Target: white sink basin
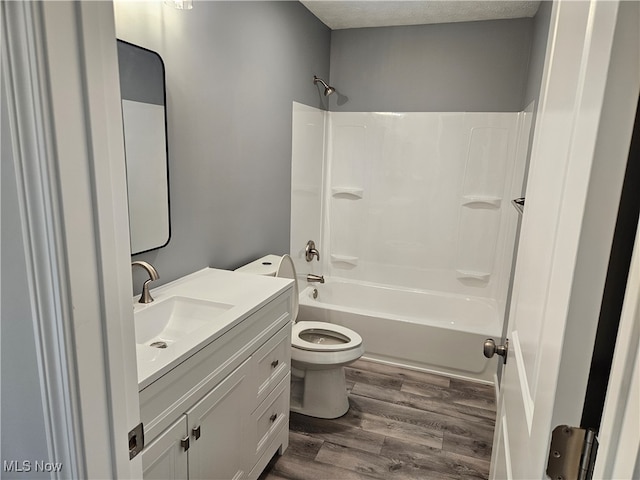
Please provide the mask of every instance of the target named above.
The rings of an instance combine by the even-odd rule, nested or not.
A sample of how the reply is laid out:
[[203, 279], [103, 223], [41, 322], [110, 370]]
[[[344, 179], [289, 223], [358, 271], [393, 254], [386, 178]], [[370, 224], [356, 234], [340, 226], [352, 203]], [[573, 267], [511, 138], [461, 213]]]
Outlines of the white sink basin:
[[271, 300], [291, 286], [291, 280], [272, 277], [266, 277], [210, 268], [206, 268], [151, 290], [154, 301], [149, 304], [138, 304], [138, 296], [132, 298], [134, 315], [134, 331], [136, 343], [138, 386], [141, 391], [177, 365], [184, 361], [204, 347], [220, 338]]
[[200, 300], [177, 296], [173, 296], [161, 301], [147, 305], [134, 312], [136, 344], [159, 348], [166, 348], [193, 332], [203, 327], [212, 327], [215, 323], [217, 318], [234, 306], [232, 305], [210, 301]]

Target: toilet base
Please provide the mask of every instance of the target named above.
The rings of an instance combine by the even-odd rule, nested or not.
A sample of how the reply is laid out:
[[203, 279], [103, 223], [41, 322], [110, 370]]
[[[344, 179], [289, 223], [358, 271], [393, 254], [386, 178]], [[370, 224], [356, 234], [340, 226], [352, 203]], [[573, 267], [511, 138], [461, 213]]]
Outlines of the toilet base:
[[[300, 414], [318, 418], [331, 419], [341, 417], [349, 410], [349, 406], [345, 375], [343, 366], [320, 370], [303, 370], [303, 377], [297, 376], [293, 372], [292, 377], [291, 401], [290, 410]], [[293, 362], [293, 371], [296, 372], [296, 366]]]

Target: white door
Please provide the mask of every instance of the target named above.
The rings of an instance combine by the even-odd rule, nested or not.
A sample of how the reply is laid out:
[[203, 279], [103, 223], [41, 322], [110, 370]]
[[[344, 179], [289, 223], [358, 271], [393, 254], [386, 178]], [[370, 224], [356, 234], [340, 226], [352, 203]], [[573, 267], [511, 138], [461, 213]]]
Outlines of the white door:
[[513, 298], [508, 329], [509, 349], [498, 401], [498, 412], [491, 477], [524, 479], [545, 478], [551, 431], [558, 424], [579, 425], [613, 233], [638, 94], [638, 67], [637, 20], [617, 2], [558, 1], [553, 6], [518, 255], [514, 277]]

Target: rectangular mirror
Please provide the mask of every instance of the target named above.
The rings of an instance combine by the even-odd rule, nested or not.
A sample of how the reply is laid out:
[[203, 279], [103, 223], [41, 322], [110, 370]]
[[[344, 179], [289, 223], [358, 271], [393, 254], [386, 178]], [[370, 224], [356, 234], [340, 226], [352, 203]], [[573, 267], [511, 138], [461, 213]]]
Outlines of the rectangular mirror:
[[168, 161], [166, 135], [166, 100], [164, 66], [162, 58], [155, 52], [118, 39], [118, 57], [123, 118], [129, 209], [130, 239], [132, 255], [165, 246], [170, 238], [169, 189], [168, 184]]

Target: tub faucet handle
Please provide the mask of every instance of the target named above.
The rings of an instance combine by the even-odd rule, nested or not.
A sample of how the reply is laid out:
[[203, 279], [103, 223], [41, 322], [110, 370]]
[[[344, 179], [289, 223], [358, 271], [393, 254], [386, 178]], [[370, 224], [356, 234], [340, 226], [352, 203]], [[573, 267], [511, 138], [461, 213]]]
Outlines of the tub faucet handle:
[[320, 256], [319, 252], [316, 248], [315, 244], [313, 240], [309, 240], [307, 243], [305, 250], [305, 257], [307, 262], [312, 262], [314, 255], [318, 261], [320, 260]]

